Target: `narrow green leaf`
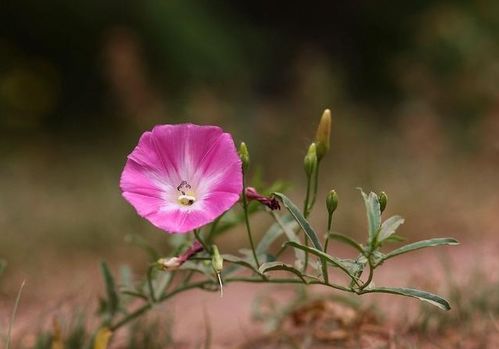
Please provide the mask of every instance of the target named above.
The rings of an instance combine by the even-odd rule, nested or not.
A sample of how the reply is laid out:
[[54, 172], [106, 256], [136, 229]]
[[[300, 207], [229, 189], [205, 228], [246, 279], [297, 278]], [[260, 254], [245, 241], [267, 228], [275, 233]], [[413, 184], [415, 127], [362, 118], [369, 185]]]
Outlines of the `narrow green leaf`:
[[285, 207], [287, 208], [290, 213], [295, 219], [300, 226], [307, 235], [312, 242], [312, 243], [317, 250], [323, 250], [322, 245], [319, 239], [317, 233], [313, 229], [310, 224], [305, 218], [301, 212], [297, 207], [288, 197], [281, 193], [275, 192], [274, 195], [280, 199]]
[[[299, 243], [301, 242], [295, 232], [300, 225], [295, 221], [294, 217], [290, 215], [285, 216], [282, 219], [275, 211], [271, 211], [271, 215], [272, 215], [276, 222], [283, 231], [289, 241], [293, 241]], [[305, 252], [299, 249], [295, 249], [295, 256], [298, 261], [303, 265], [305, 260]], [[286, 224], [285, 219], [289, 220], [291, 224]]]
[[380, 228], [381, 222], [381, 214], [379, 200], [377, 195], [373, 192], [371, 192], [367, 195], [359, 188], [364, 199], [366, 209], [368, 224], [369, 240], [370, 242], [374, 241], [377, 234]]
[[292, 266], [289, 265], [282, 262], [274, 261], [276, 262], [268, 262], [261, 265], [259, 269], [259, 272], [263, 274], [269, 271], [273, 271], [278, 270], [287, 271], [292, 273], [299, 277], [304, 283], [308, 283], [300, 271]]
[[268, 250], [273, 242], [283, 234], [285, 230], [289, 229], [293, 232], [297, 224], [290, 215], [284, 215], [286, 216], [280, 217], [280, 221], [273, 223], [269, 229], [265, 232], [257, 246], [256, 251], [257, 255], [260, 254], [267, 253]]
[[427, 302], [444, 310], [450, 310], [451, 308], [447, 300], [437, 295], [428, 292], [410, 288], [402, 288], [380, 287], [375, 288], [367, 289], [361, 293], [387, 293], [406, 296], [416, 298], [422, 301]]
[[106, 288], [107, 298], [107, 303], [108, 307], [107, 310], [112, 317], [117, 312], [119, 305], [119, 301], [118, 294], [116, 290], [115, 282], [113, 277], [106, 262], [102, 260], [101, 265], [101, 270], [105, 284]]
[[162, 297], [165, 290], [168, 286], [172, 278], [173, 274], [170, 272], [162, 272], [160, 275], [153, 280], [153, 283], [154, 293], [159, 300]]
[[378, 235], [377, 236], [377, 242], [380, 243], [391, 236], [391, 235], [395, 233], [399, 226], [404, 223], [405, 219], [400, 216], [396, 215], [389, 218], [382, 223], [381, 228]]
[[340, 259], [329, 255], [321, 250], [308, 246], [303, 245], [299, 243], [289, 241], [285, 243], [285, 244], [305, 251], [315, 255], [321, 258], [326, 260], [328, 262], [344, 271], [349, 277], [356, 281], [359, 279], [354, 275], [355, 271], [350, 268], [351, 265], [349, 263], [345, 263]]
[[354, 240], [347, 236], [339, 233], [331, 233], [327, 235], [329, 236], [329, 238], [342, 242], [349, 245], [353, 247], [363, 254], [364, 254], [364, 251], [361, 245]]
[[260, 274], [253, 261], [251, 261], [245, 258], [241, 258], [230, 254], [223, 254], [222, 256], [225, 261], [235, 264], [243, 266], [250, 269], [255, 272], [255, 273]]
[[136, 290], [124, 289], [123, 289], [120, 291], [122, 295], [123, 294], [131, 297], [140, 298], [146, 301], [148, 301], [148, 297], [142, 293]]
[[459, 243], [458, 241], [452, 238], [435, 238], [433, 239], [425, 240], [409, 244], [396, 249], [386, 254], [383, 259], [384, 260], [394, 257], [398, 255], [406, 253], [423, 248], [436, 246], [443, 245], [458, 245]]

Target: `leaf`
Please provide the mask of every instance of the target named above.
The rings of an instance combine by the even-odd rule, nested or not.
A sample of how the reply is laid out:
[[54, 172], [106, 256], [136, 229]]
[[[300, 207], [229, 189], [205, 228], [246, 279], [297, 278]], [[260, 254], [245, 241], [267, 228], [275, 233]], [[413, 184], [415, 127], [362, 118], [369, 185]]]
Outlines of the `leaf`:
[[[299, 226], [298, 224], [291, 215], [286, 216], [282, 219], [275, 211], [271, 211], [271, 213], [276, 222], [284, 232], [284, 233], [289, 241], [293, 241], [299, 243], [301, 242], [295, 232], [296, 227]], [[303, 265], [305, 260], [305, 255], [304, 251], [295, 249], [295, 256], [298, 261]], [[294, 223], [292, 227], [285, 224], [286, 223], [282, 220], [287, 219]]]
[[159, 300], [162, 297], [165, 290], [168, 286], [172, 278], [173, 273], [169, 272], [162, 272], [160, 275], [153, 280], [153, 283], [154, 293]]
[[289, 265], [282, 262], [274, 261], [276, 262], [268, 262], [261, 265], [259, 269], [259, 272], [263, 274], [269, 271], [281, 270], [290, 272], [294, 274], [300, 278], [304, 283], [308, 283], [307, 282], [301, 272], [297, 269], [292, 266]]
[[378, 243], [380, 243], [394, 234], [400, 225], [404, 223], [405, 219], [400, 216], [396, 215], [391, 217], [384, 221], [378, 234], [376, 239]]
[[428, 292], [410, 288], [401, 288], [382, 287], [367, 289], [361, 293], [387, 293], [406, 296], [416, 298], [422, 301], [427, 302], [444, 310], [450, 310], [451, 308], [447, 300], [437, 295]]
[[117, 311], [119, 304], [119, 300], [115, 285], [114, 279], [110, 271], [106, 262], [102, 261], [101, 264], [101, 271], [105, 282], [107, 297], [107, 310], [112, 317]]
[[132, 297], [143, 299], [143, 300], [148, 301], [148, 297], [139, 291], [136, 290], [124, 289], [120, 291], [122, 295], [123, 294]]
[[284, 205], [295, 219], [300, 226], [307, 235], [316, 249], [322, 251], [322, 245], [316, 233], [300, 211], [296, 206], [288, 197], [281, 193], [275, 192], [274, 195], [280, 199]]
[[281, 220], [271, 225], [271, 226], [264, 234], [260, 240], [256, 248], [256, 253], [259, 254], [266, 253], [267, 251], [275, 240], [284, 233], [285, 229], [289, 228], [289, 229], [293, 231], [293, 229], [297, 224], [290, 215], [286, 215], [281, 218]]
[[339, 233], [332, 233], [328, 234], [329, 238], [339, 241], [340, 241], [353, 247], [359, 251], [360, 253], [364, 254], [364, 251], [361, 245], [354, 240], [347, 236]]
[[383, 259], [384, 260], [394, 257], [398, 255], [406, 253], [423, 248], [436, 246], [443, 245], [458, 245], [459, 243], [458, 241], [452, 238], [435, 238], [433, 239], [425, 240], [409, 244], [396, 249], [386, 254]]
[[230, 254], [223, 254], [222, 256], [224, 260], [234, 264], [240, 265], [248, 268], [255, 272], [255, 273], [260, 274], [260, 273], [253, 262], [245, 258], [241, 258]]
[[370, 243], [374, 241], [377, 234], [380, 228], [381, 220], [381, 214], [379, 201], [378, 197], [375, 193], [371, 192], [367, 195], [359, 188], [363, 196], [366, 209], [368, 223], [369, 241]]
[[289, 245], [295, 248], [298, 248], [315, 255], [325, 260], [344, 271], [347, 274], [353, 279], [355, 280], [359, 279], [355, 275], [355, 270], [351, 270], [349, 264], [344, 262], [340, 259], [329, 255], [320, 250], [294, 242], [289, 241], [284, 244]]
[[406, 241], [406, 238], [402, 236], [395, 234], [394, 234], [385, 240], [385, 242], [402, 242]]
[[93, 349], [107, 349], [109, 341], [111, 337], [112, 333], [107, 327], [104, 327], [99, 329], [95, 337]]

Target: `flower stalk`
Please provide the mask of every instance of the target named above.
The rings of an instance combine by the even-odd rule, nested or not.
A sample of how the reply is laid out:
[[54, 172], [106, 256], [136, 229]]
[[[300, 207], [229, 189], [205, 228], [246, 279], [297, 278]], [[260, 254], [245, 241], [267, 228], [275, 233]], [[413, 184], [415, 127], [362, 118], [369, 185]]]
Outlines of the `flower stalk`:
[[255, 264], [259, 269], [260, 265], [254, 243], [249, 220], [248, 199], [246, 193], [247, 184], [246, 183], [247, 172], [249, 165], [249, 152], [245, 143], [241, 142], [239, 149], [239, 153], [241, 158], [242, 164], [242, 168], [243, 188], [241, 196], [242, 196], [242, 201], [244, 214], [244, 218], [247, 232]]

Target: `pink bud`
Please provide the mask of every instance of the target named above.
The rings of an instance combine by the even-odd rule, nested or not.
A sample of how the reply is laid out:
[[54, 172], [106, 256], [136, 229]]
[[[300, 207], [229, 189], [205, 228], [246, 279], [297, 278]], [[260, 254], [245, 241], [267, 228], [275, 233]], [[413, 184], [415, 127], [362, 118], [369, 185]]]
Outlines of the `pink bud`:
[[255, 188], [251, 187], [246, 187], [245, 192], [246, 196], [249, 201], [254, 200], [256, 200], [270, 208], [272, 210], [278, 210], [280, 209], [280, 205], [277, 199], [273, 197], [268, 197], [261, 194], [257, 192]]

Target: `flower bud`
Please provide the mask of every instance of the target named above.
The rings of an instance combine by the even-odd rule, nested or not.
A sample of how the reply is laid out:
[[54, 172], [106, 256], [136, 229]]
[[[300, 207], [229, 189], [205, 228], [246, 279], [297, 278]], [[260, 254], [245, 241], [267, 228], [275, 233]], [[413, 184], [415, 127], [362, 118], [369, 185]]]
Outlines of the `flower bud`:
[[220, 288], [220, 296], [223, 297], [223, 285], [221, 275], [221, 273], [223, 269], [223, 258], [220, 254], [217, 246], [216, 245], [212, 245], [212, 266], [217, 276], [219, 282]]
[[239, 155], [241, 159], [242, 163], [243, 170], [245, 171], [248, 169], [250, 160], [248, 148], [244, 142], [241, 142], [239, 148]]
[[169, 258], [161, 258], [156, 262], [159, 268], [165, 271], [169, 271], [178, 269], [184, 262], [181, 258], [177, 257], [173, 257]]
[[257, 190], [253, 187], [246, 187], [245, 192], [248, 201], [256, 200], [263, 204], [272, 210], [280, 210], [280, 205], [278, 201], [275, 197], [268, 197], [261, 194], [257, 192]]
[[315, 141], [317, 145], [317, 158], [319, 162], [325, 155], [328, 151], [330, 147], [330, 141], [331, 125], [332, 121], [331, 112], [329, 109], [325, 109], [323, 113], [317, 129], [316, 134]]
[[318, 158], [317, 160], [316, 144], [312, 143], [309, 147], [306, 155], [304, 159], [304, 167], [307, 177], [310, 177], [314, 172], [317, 166]]
[[378, 198], [380, 206], [380, 211], [382, 214], [386, 207], [388, 198], [386, 193], [383, 191], [379, 193]]
[[217, 246], [216, 245], [212, 245], [212, 266], [214, 270], [217, 274], [221, 272], [223, 269], [223, 258], [220, 254]]
[[326, 204], [329, 215], [332, 215], [333, 213], [336, 209], [338, 205], [338, 198], [337, 194], [335, 190], [331, 190], [328, 194], [327, 198], [326, 199]]

